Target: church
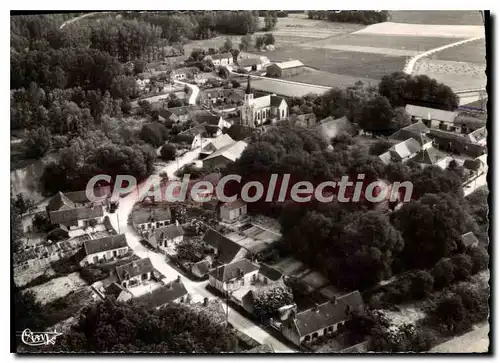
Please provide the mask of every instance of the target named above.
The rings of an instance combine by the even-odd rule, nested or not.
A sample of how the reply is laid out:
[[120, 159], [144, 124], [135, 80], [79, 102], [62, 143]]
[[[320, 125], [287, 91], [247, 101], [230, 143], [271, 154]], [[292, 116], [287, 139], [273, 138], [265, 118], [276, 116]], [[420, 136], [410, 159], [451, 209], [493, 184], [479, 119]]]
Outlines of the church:
[[289, 115], [288, 106], [284, 98], [273, 95], [268, 95], [261, 97], [255, 98], [251, 89], [250, 76], [249, 76], [244, 100], [244, 104], [241, 109], [241, 124], [245, 126], [254, 127], [260, 126], [268, 120], [280, 120], [287, 119]]

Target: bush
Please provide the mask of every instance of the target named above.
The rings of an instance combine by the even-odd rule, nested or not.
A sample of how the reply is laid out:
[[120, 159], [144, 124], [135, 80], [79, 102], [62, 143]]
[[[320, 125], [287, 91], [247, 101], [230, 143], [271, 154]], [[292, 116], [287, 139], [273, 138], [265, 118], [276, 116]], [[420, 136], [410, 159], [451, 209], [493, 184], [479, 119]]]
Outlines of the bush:
[[484, 248], [480, 247], [473, 247], [468, 250], [466, 254], [470, 256], [472, 264], [472, 269], [470, 273], [475, 274], [488, 268], [489, 260], [489, 255], [488, 253]]
[[463, 280], [467, 278], [471, 275], [473, 264], [470, 256], [463, 254], [459, 254], [451, 258], [454, 268], [455, 280], [459, 281]]
[[454, 265], [452, 261], [448, 258], [443, 258], [438, 261], [432, 270], [432, 274], [434, 279], [435, 288], [443, 288], [449, 286], [453, 282], [455, 278], [454, 269]]
[[411, 294], [414, 299], [421, 299], [429, 295], [433, 290], [434, 283], [434, 279], [432, 275], [428, 272], [424, 270], [422, 270], [414, 273], [411, 278]]
[[145, 124], [140, 131], [139, 136], [143, 141], [155, 147], [158, 147], [164, 144], [169, 134], [168, 130], [162, 123], [154, 122], [149, 124]]
[[161, 157], [163, 160], [168, 161], [174, 160], [176, 156], [176, 149], [173, 145], [169, 144], [164, 144], [166, 145], [163, 145], [160, 151]]

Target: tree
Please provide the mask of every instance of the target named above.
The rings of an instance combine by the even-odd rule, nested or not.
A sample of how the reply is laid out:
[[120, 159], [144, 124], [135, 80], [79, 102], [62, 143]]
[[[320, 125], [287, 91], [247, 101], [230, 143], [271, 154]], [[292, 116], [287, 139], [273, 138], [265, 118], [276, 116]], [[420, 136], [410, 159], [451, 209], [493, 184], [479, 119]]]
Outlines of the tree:
[[163, 124], [156, 122], [151, 122], [153, 123], [145, 124], [142, 128], [138, 136], [145, 142], [155, 147], [159, 147], [163, 145], [169, 134], [169, 132]]
[[24, 214], [28, 212], [31, 212], [35, 207], [35, 206], [34, 202], [30, 199], [25, 199], [22, 193], [18, 193], [16, 196], [15, 203], [14, 201], [14, 206], [17, 210], [19, 214]]
[[488, 268], [489, 260], [489, 255], [486, 249], [485, 249], [481, 247], [473, 247], [467, 250], [467, 254], [470, 256], [472, 264], [472, 269], [470, 273], [475, 274]]
[[176, 155], [176, 148], [171, 144], [166, 144], [161, 147], [160, 152], [162, 159], [166, 161], [170, 161], [175, 159]]
[[404, 239], [404, 249], [401, 254], [406, 268], [421, 268], [432, 267], [441, 257], [450, 257], [458, 251], [458, 244], [461, 239], [461, 235], [469, 228], [473, 228], [470, 216], [460, 206], [456, 199], [444, 193], [438, 194], [426, 194], [418, 200], [406, 203], [395, 214], [395, 225], [401, 232]]
[[459, 281], [463, 280], [469, 277], [471, 273], [473, 266], [472, 262], [471, 257], [465, 254], [459, 254], [452, 257], [451, 260], [454, 266], [454, 271], [455, 279]]
[[252, 43], [252, 37], [250, 34], [244, 35], [246, 36], [241, 37], [240, 43], [239, 45], [240, 51], [248, 51], [248, 49]]
[[[14, 288], [14, 299], [13, 303], [15, 307], [14, 312], [15, 314], [13, 318], [16, 332], [21, 332], [29, 328], [32, 331], [42, 331], [45, 327], [44, 314], [43, 314], [41, 305], [36, 301], [36, 297], [32, 291], [26, 291], [22, 292], [16, 285]], [[16, 345], [19, 345], [21, 341], [20, 336], [16, 336]]]
[[265, 16], [264, 20], [265, 26], [265, 30], [269, 30], [274, 29], [278, 21], [277, 16], [275, 13], [269, 13]]
[[231, 51], [233, 47], [233, 44], [230, 38], [226, 38], [224, 45], [220, 48], [220, 52], [222, 53], [226, 53]]
[[266, 33], [264, 36], [264, 44], [267, 45], [274, 45], [275, 43], [275, 39], [273, 34], [271, 33]]
[[453, 295], [442, 298], [438, 303], [435, 310], [434, 315], [439, 322], [443, 323], [447, 332], [454, 333], [462, 330], [465, 324], [466, 312], [463, 302], [460, 296], [456, 295]]
[[256, 49], [260, 49], [264, 46], [265, 42], [265, 37], [258, 36], [255, 40], [255, 47]]
[[289, 305], [294, 303], [292, 291], [288, 288], [283, 286], [279, 286], [261, 291], [254, 297], [254, 311], [257, 316], [263, 321], [272, 318], [276, 318], [278, 313], [278, 309], [284, 306]]
[[436, 288], [443, 288], [448, 286], [452, 283], [455, 278], [454, 269], [454, 265], [450, 258], [441, 258], [432, 269], [432, 275], [434, 278], [434, 283]]
[[387, 140], [383, 139], [381, 139], [370, 145], [369, 154], [377, 156], [387, 151], [393, 144]]
[[38, 213], [33, 217], [32, 222], [33, 227], [36, 231], [41, 232], [47, 232], [53, 227], [52, 224], [47, 216], [43, 213]]
[[395, 125], [395, 129], [398, 129], [403, 128], [410, 125], [411, 123], [411, 115], [409, 115], [406, 111], [404, 107], [396, 107], [394, 110], [394, 118], [393, 120]]
[[425, 75], [420, 75], [412, 76], [400, 71], [382, 77], [379, 86], [380, 95], [385, 96], [393, 107], [403, 107], [407, 104], [411, 104], [445, 110], [453, 110], [457, 108], [459, 103], [459, 98], [450, 87], [431, 78]]
[[359, 125], [363, 130], [372, 132], [374, 133], [387, 131], [391, 129], [391, 123], [394, 116], [394, 112], [389, 102], [385, 97], [381, 96], [376, 96], [375, 98], [367, 102], [363, 108], [361, 118], [359, 121]]
[[136, 75], [145, 71], [146, 67], [146, 62], [141, 60], [136, 60], [138, 61], [134, 62], [134, 66], [133, 70], [135, 76]]
[[138, 101], [139, 108], [138, 113], [141, 115], [145, 116], [150, 114], [152, 110], [151, 103], [145, 100], [142, 100]]
[[40, 158], [46, 155], [49, 150], [50, 150], [52, 142], [51, 134], [48, 128], [42, 126], [34, 130], [27, 132], [27, 133], [24, 139], [24, 145], [26, 149], [26, 156], [29, 158]]
[[429, 295], [433, 291], [434, 279], [432, 275], [428, 272], [424, 270], [421, 270], [414, 273], [411, 277], [411, 294], [414, 299], [421, 299]]

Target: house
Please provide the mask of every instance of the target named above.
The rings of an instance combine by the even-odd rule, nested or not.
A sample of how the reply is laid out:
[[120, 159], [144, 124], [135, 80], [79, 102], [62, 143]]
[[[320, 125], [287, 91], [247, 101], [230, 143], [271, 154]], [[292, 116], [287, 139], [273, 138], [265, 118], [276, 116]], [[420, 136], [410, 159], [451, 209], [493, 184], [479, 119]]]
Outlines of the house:
[[171, 78], [175, 80], [182, 80], [191, 79], [193, 78], [195, 74], [199, 73], [199, 69], [195, 67], [186, 67], [182, 68], [174, 69], [171, 74]]
[[275, 353], [275, 352], [271, 345], [267, 344], [262, 344], [258, 346], [248, 350], [243, 351], [242, 353], [249, 354], [260, 354], [271, 353]]
[[261, 97], [255, 98], [251, 89], [250, 76], [248, 76], [247, 85], [244, 101], [244, 104], [241, 108], [241, 121], [242, 125], [253, 127], [256, 127], [263, 124], [268, 120], [282, 120], [288, 118], [288, 105], [284, 98], [273, 95], [266, 95]]
[[[85, 189], [84, 191], [66, 192], [65, 193], [59, 192], [54, 195], [49, 201], [46, 208], [47, 214], [50, 218], [50, 212], [55, 211], [66, 210], [88, 206], [92, 205], [98, 205], [102, 204], [102, 201], [98, 202], [89, 200], [86, 194]], [[110, 191], [108, 187], [101, 187], [93, 190], [95, 196], [100, 197], [106, 196], [110, 195]]]
[[148, 242], [151, 246], [160, 250], [167, 251], [167, 247], [171, 246], [176, 245], [182, 241], [184, 237], [184, 231], [181, 226], [175, 224], [171, 224], [163, 227], [155, 228], [145, 232], [143, 236]]
[[211, 73], [201, 73], [197, 74], [194, 74], [194, 80], [197, 85], [202, 85], [206, 84], [211, 77]]
[[467, 135], [457, 134], [457, 133], [434, 129], [431, 129], [428, 135], [433, 141], [433, 145], [437, 148], [445, 151], [450, 152], [457, 154], [463, 154], [475, 158], [487, 153], [487, 149], [485, 143], [481, 143], [471, 142]]
[[231, 223], [243, 217], [247, 214], [247, 204], [241, 200], [237, 200], [231, 203], [225, 203], [221, 205], [220, 210], [220, 217], [223, 222]]
[[209, 111], [205, 110], [201, 110], [193, 113], [193, 120], [199, 124], [203, 124], [204, 125], [208, 135], [211, 137], [217, 137], [221, 135], [223, 130], [230, 128], [231, 124], [225, 120], [222, 116], [214, 114]]
[[273, 268], [268, 265], [264, 264], [261, 264], [258, 273], [257, 277], [262, 283], [266, 284], [271, 283], [269, 284], [276, 283], [282, 281], [284, 276], [283, 273], [278, 270]]
[[132, 223], [135, 229], [140, 232], [154, 228], [159, 228], [171, 224], [171, 211], [169, 207], [160, 205], [161, 206], [141, 207], [132, 211]]
[[469, 116], [469, 115], [460, 114], [453, 120], [453, 126], [457, 129], [454, 131], [458, 131], [463, 134], [469, 134], [476, 130], [481, 128], [485, 128], [486, 124], [486, 119], [478, 117]]
[[194, 105], [186, 105], [188, 106], [183, 106], [168, 108], [163, 109], [159, 110], [159, 115], [166, 119], [176, 123], [184, 123], [191, 120], [194, 112], [201, 110], [201, 107]]
[[481, 155], [481, 156], [474, 159], [466, 159], [463, 164], [463, 167], [467, 173], [468, 170], [470, 178], [473, 178], [483, 174], [487, 172], [488, 170], [487, 157], [486, 153], [485, 155]]
[[315, 125], [317, 120], [315, 115], [313, 113], [309, 113], [307, 114], [303, 114], [299, 115], [293, 114], [289, 117], [290, 121], [294, 124], [301, 127], [307, 128], [311, 127]]
[[441, 128], [446, 129], [454, 126], [454, 121], [458, 114], [457, 112], [448, 111], [426, 107], [419, 106], [407, 104], [405, 108], [406, 112], [411, 116], [413, 122], [420, 121], [424, 122], [422, 123], [429, 128]]
[[238, 60], [238, 64], [240, 68], [242, 68], [248, 72], [253, 71], [258, 71], [262, 69], [263, 67], [262, 59], [254, 57], [255, 58], [246, 58]]
[[175, 280], [169, 282], [162, 286], [157, 288], [150, 292], [142, 295], [133, 300], [138, 303], [142, 305], [148, 309], [159, 309], [166, 305], [170, 303], [183, 303], [189, 301], [189, 295], [184, 285], [179, 277]]
[[222, 149], [222, 148], [233, 144], [237, 142], [231, 138], [228, 134], [223, 134], [211, 141], [202, 148], [200, 152], [200, 158], [203, 157], [207, 156], [218, 150]]
[[98, 263], [101, 261], [107, 261], [127, 254], [128, 250], [128, 246], [125, 234], [120, 234], [97, 239], [87, 240], [83, 242], [84, 258], [79, 262], [80, 266], [84, 266]]
[[479, 241], [473, 232], [470, 232], [463, 234], [461, 237], [462, 242], [465, 248], [469, 248], [476, 247], [479, 245]]
[[363, 308], [363, 301], [361, 295], [357, 290], [346, 295], [334, 299], [334, 301], [329, 301], [304, 311], [300, 312], [291, 311], [288, 317], [281, 326], [282, 334], [290, 341], [298, 346], [304, 343], [312, 342], [322, 336], [331, 334], [339, 330], [343, 330], [346, 322], [350, 319], [350, 313], [354, 311], [361, 311]]
[[240, 245], [216, 231], [210, 228], [205, 235], [202, 241], [207, 245], [212, 248], [213, 252], [216, 256], [216, 260], [222, 264], [226, 264], [234, 261], [237, 257], [244, 256], [247, 252]]
[[323, 139], [329, 143], [331, 139], [335, 137], [340, 133], [345, 133], [353, 136], [358, 134], [357, 128], [354, 124], [350, 122], [346, 116], [341, 117], [336, 119], [330, 116], [316, 124], [313, 128], [315, 130], [321, 135]]
[[481, 145], [486, 147], [487, 141], [487, 131], [486, 127], [482, 127], [478, 129], [468, 134], [467, 134], [466, 138], [468, 142]]
[[424, 166], [433, 165], [438, 165], [446, 156], [434, 147], [428, 147], [430, 148], [423, 149], [413, 160], [420, 163], [426, 165]]
[[104, 211], [101, 205], [94, 207], [82, 207], [78, 208], [66, 209], [66, 204], [61, 210], [53, 211], [49, 212], [51, 223], [70, 230], [80, 228], [86, 227], [91, 220], [93, 220], [98, 224], [102, 223], [104, 218]]
[[410, 138], [412, 138], [419, 142], [419, 143], [425, 151], [426, 147], [427, 148], [432, 146], [432, 140], [426, 135], [431, 131], [422, 121], [419, 121], [400, 129], [393, 134], [389, 136], [389, 139], [396, 140], [404, 141]]
[[391, 162], [405, 162], [417, 156], [422, 149], [419, 143], [415, 139], [411, 138], [392, 146], [388, 151], [378, 156], [385, 164], [389, 164]]
[[241, 155], [247, 146], [248, 144], [243, 141], [238, 141], [233, 144], [228, 145], [218, 150], [207, 157], [203, 161], [203, 165], [213, 170], [223, 168], [230, 164], [235, 162]]
[[140, 281], [146, 281], [151, 280], [153, 276], [154, 268], [149, 258], [145, 258], [140, 260], [134, 261], [127, 264], [116, 267], [115, 272], [118, 282], [122, 287], [126, 288], [136, 286], [142, 282]]
[[179, 133], [175, 139], [183, 139], [187, 138], [191, 144], [190, 148], [193, 150], [197, 148], [202, 146], [203, 139], [209, 137], [204, 123], [203, 125], [198, 125]]
[[303, 63], [297, 60], [285, 61], [287, 62], [276, 63], [272, 64], [267, 67], [266, 74], [269, 77], [275, 77], [282, 78], [289, 77], [293, 75], [301, 73], [305, 71], [305, 67]]
[[215, 66], [225, 66], [232, 65], [233, 63], [233, 55], [230, 53], [221, 53], [217, 54], [214, 54], [205, 56], [203, 60], [210, 60], [214, 65]]
[[240, 89], [211, 88], [209, 89], [205, 89], [200, 91], [200, 103], [204, 105], [209, 106], [218, 103], [231, 104], [236, 105], [242, 102], [244, 98], [244, 91]]
[[246, 259], [243, 259], [238, 261], [220, 266], [209, 271], [209, 285], [222, 293], [230, 293], [235, 291], [244, 286], [250, 286], [258, 272], [259, 266]]
[[210, 261], [206, 259], [202, 260], [192, 264], [191, 269], [191, 273], [195, 276], [199, 278], [207, 278], [209, 272], [212, 267], [212, 265], [211, 261]]

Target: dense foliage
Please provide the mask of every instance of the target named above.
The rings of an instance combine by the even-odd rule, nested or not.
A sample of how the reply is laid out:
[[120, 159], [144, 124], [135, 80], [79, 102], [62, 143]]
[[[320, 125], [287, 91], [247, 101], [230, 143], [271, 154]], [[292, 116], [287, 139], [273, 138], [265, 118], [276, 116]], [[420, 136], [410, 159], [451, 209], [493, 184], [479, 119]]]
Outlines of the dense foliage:
[[389, 21], [388, 20], [390, 16], [389, 12], [385, 10], [381, 11], [369, 10], [321, 10], [319, 11], [307, 11], [307, 14], [310, 19], [326, 19], [334, 22], [357, 23], [367, 25]]
[[261, 290], [254, 298], [254, 312], [260, 319], [265, 320], [272, 318], [276, 318], [278, 314], [278, 309], [284, 306], [289, 305], [294, 303], [293, 295], [291, 290], [284, 286], [277, 286], [272, 288]]
[[89, 352], [125, 352], [184, 353], [216, 353], [234, 351], [236, 340], [235, 336], [228, 327], [215, 322], [205, 313], [197, 313], [185, 306], [174, 304], [169, 305], [155, 312], [151, 312], [133, 303], [119, 303], [109, 299], [94, 306], [84, 308], [71, 334], [65, 334], [52, 349], [58, 351]]
[[414, 76], [401, 72], [396, 72], [385, 76], [381, 80], [379, 86], [379, 91], [381, 95], [386, 97], [393, 107], [403, 106], [410, 104], [446, 110], [455, 110], [458, 106], [459, 98], [450, 87], [431, 78], [425, 75], [418, 75]]

